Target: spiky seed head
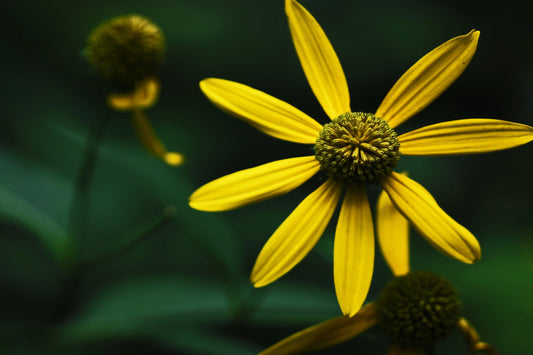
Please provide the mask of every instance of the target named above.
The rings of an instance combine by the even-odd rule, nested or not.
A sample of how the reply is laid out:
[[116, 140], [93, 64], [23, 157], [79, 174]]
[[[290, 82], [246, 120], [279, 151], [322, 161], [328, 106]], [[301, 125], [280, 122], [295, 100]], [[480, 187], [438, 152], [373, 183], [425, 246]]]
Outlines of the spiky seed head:
[[145, 17], [138, 15], [127, 15], [114, 18], [101, 24], [93, 30], [88, 39], [86, 54], [89, 62], [104, 78], [120, 86], [131, 87], [137, 82], [155, 74], [162, 60], [165, 47], [164, 37], [159, 27]]
[[395, 342], [402, 346], [409, 347], [413, 346], [420, 347], [431, 345], [449, 335], [456, 325], [461, 315], [461, 304], [457, 292], [449, 281], [434, 273], [417, 271], [397, 277], [388, 283], [376, 302], [378, 320], [387, 333], [393, 337]]
[[382, 119], [370, 113], [356, 112], [348, 112], [339, 116], [323, 126], [314, 147], [316, 159], [329, 177], [337, 178], [344, 182], [360, 182], [368, 184], [377, 184], [392, 171], [400, 158], [399, 145], [396, 132]]

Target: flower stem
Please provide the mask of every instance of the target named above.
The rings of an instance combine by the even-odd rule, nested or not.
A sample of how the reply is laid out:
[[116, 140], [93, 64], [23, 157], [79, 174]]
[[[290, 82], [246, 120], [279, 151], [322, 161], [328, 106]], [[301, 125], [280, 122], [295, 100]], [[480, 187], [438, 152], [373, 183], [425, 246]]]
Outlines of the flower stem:
[[110, 115], [108, 109], [106, 112], [97, 122], [87, 139], [82, 155], [82, 160], [80, 168], [74, 184], [74, 188], [69, 215], [67, 222], [67, 229], [72, 239], [71, 247], [66, 266], [64, 286], [58, 298], [57, 307], [53, 316], [54, 321], [59, 322], [63, 321], [70, 313], [77, 303], [83, 275], [84, 271], [80, 262], [80, 242], [87, 230], [87, 198], [95, 163], [97, 158], [98, 148], [108, 123]]
[[74, 187], [74, 191], [71, 203], [71, 207], [68, 222], [68, 230], [74, 238], [80, 240], [87, 231], [87, 199], [94, 168], [98, 153], [98, 148], [108, 123], [110, 115], [108, 109], [106, 112], [97, 122], [89, 136], [85, 145], [83, 155], [81, 166], [76, 179]]

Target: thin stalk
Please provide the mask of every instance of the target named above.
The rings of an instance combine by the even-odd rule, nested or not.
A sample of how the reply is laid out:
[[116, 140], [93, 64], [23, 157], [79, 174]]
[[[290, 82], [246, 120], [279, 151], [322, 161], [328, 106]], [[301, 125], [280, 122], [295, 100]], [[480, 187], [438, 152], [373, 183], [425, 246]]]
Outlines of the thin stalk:
[[94, 167], [98, 156], [98, 148], [108, 124], [110, 115], [109, 110], [106, 110], [106, 112], [97, 122], [94, 128], [90, 133], [83, 151], [81, 166], [76, 179], [74, 187], [74, 192], [72, 198], [69, 218], [68, 223], [68, 230], [74, 238], [80, 240], [87, 230], [88, 193], [92, 179]]

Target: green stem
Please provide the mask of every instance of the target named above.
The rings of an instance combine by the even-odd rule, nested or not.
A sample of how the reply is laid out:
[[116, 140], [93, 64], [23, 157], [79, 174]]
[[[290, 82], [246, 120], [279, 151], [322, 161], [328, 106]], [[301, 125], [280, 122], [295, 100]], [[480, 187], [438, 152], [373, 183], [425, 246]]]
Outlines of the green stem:
[[71, 208], [68, 223], [68, 231], [76, 238], [80, 240], [87, 229], [87, 199], [94, 168], [98, 153], [98, 147], [104, 134], [110, 115], [107, 109], [106, 113], [97, 121], [96, 125], [88, 137], [87, 142], [84, 148], [81, 166], [76, 179], [74, 187], [74, 192], [71, 203]]
[[108, 109], [106, 112], [97, 122], [95, 126], [89, 135], [82, 154], [82, 160], [80, 169], [76, 178], [74, 188], [68, 220], [67, 230], [72, 238], [71, 248], [69, 254], [65, 271], [65, 281], [62, 291], [58, 297], [58, 303], [53, 318], [55, 322], [61, 322], [68, 316], [77, 303], [83, 275], [83, 271], [80, 262], [80, 241], [87, 229], [87, 203], [88, 193], [95, 163], [97, 158], [98, 149], [110, 116]]

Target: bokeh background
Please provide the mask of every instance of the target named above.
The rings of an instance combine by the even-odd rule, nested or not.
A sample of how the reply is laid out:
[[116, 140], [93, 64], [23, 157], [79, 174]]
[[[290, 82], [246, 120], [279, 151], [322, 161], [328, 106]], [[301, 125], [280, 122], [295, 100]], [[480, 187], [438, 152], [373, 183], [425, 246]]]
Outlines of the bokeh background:
[[[269, 287], [253, 290], [247, 279], [255, 258], [266, 240], [303, 197], [318, 185], [318, 178], [281, 197], [230, 212], [204, 213], [189, 209], [186, 199], [198, 186], [225, 174], [275, 160], [309, 153], [309, 147], [273, 139], [215, 108], [198, 90], [199, 79], [217, 77], [244, 83], [287, 101], [323, 123], [328, 121], [308, 86], [291, 41], [282, 0], [264, 2], [237, 0], [215, 1], [2, 1], [3, 34], [2, 46], [3, 108], [0, 142], [0, 353], [5, 354], [144, 354], [252, 354], [304, 327], [340, 314], [333, 289], [332, 260], [333, 222], [315, 249], [294, 270]], [[533, 72], [530, 16], [524, 1], [391, 1], [302, 0], [329, 36], [346, 73], [354, 110], [373, 112], [398, 77], [417, 59], [446, 40], [475, 28], [482, 31], [478, 50], [470, 66], [454, 85], [430, 106], [399, 128], [399, 132], [441, 121], [473, 117], [492, 117], [533, 125]], [[460, 293], [467, 319], [503, 354], [530, 354], [533, 323], [533, 237], [532, 200], [533, 144], [511, 150], [476, 156], [436, 158], [404, 157], [398, 166], [430, 190], [442, 207], [477, 236], [483, 248], [483, 259], [472, 267], [440, 255], [412, 230], [412, 269], [436, 271], [451, 280]], [[111, 111], [105, 104], [106, 85], [88, 66], [82, 53], [90, 30], [106, 19], [130, 13], [145, 15], [159, 25], [166, 36], [167, 52], [160, 74], [162, 89], [158, 104], [146, 112], [167, 148], [185, 153], [188, 162], [183, 167], [169, 167], [146, 152], [138, 142], [128, 114]], [[321, 353], [385, 354], [391, 340], [377, 327], [353, 340]], [[87, 140], [107, 116], [87, 189], [72, 203]], [[391, 275], [378, 251], [369, 301], [376, 297]], [[435, 354], [468, 354], [458, 331], [436, 347]], [[379, 190], [372, 187], [369, 191], [372, 207]]]

